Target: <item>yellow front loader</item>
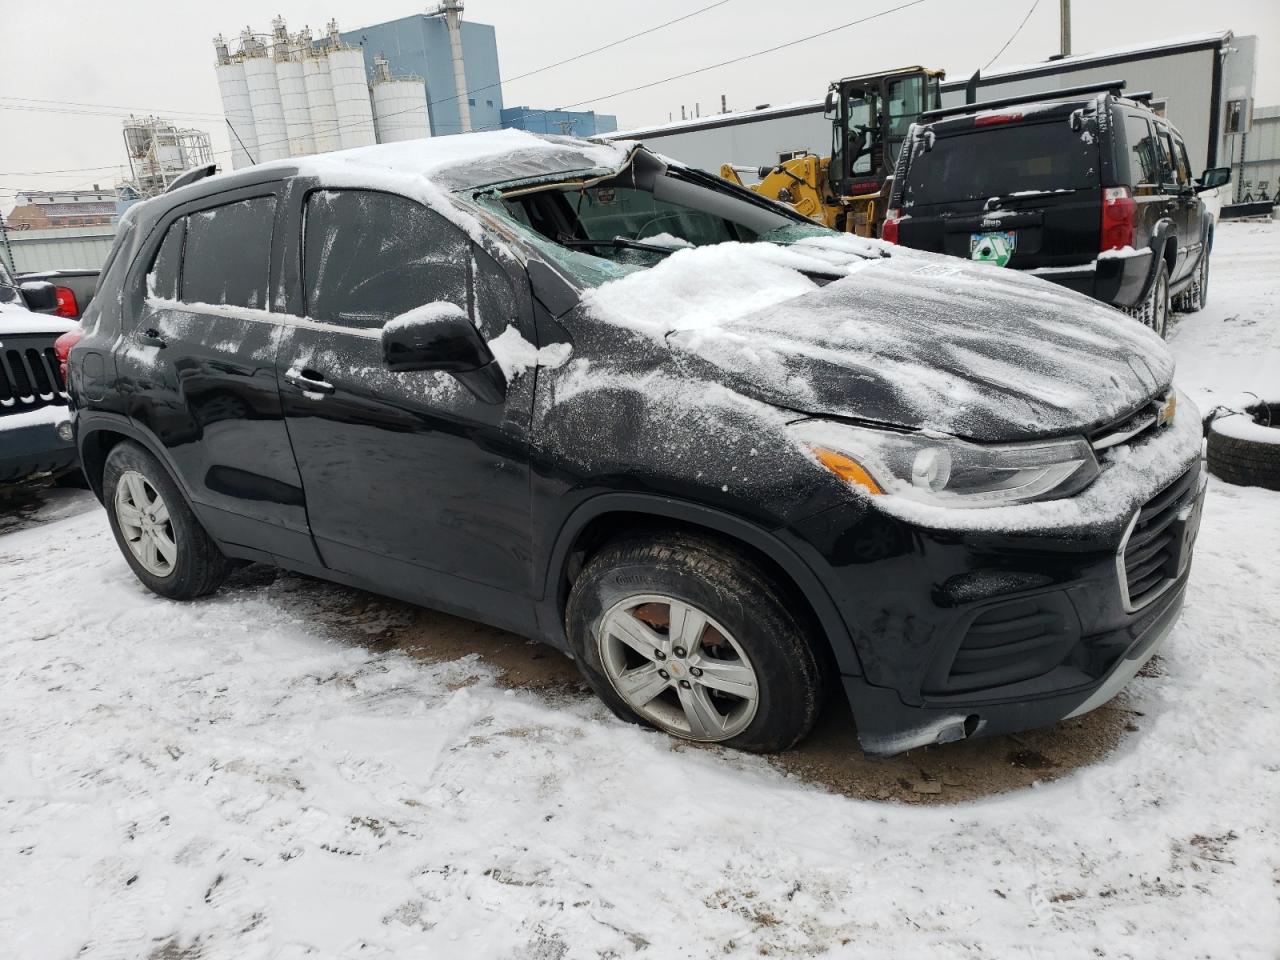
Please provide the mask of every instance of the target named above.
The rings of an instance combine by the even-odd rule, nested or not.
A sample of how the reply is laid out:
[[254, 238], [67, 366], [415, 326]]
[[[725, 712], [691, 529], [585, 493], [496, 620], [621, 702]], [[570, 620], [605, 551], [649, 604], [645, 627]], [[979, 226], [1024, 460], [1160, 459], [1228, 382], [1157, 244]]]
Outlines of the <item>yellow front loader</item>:
[[[879, 236], [898, 152], [909, 128], [923, 112], [940, 107], [940, 84], [945, 75], [942, 71], [914, 66], [832, 82], [826, 98], [826, 115], [832, 122], [832, 155], [826, 158], [807, 152], [780, 158], [776, 166], [753, 169], [724, 164], [720, 176], [768, 197], [789, 204], [799, 212], [831, 228], [864, 236]], [[759, 183], [744, 184], [741, 174], [748, 171], [759, 177]]]

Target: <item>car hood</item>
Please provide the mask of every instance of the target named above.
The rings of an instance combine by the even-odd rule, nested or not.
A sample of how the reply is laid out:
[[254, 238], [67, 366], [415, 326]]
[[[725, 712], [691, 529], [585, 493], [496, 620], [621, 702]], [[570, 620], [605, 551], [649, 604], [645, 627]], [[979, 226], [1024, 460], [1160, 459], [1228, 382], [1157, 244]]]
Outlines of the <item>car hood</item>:
[[1127, 316], [1094, 300], [1018, 272], [941, 257], [903, 252], [850, 264], [846, 277], [755, 309], [717, 314], [700, 306], [689, 323], [672, 316], [664, 338], [671, 348], [714, 368], [715, 376], [739, 391], [769, 403], [816, 416], [838, 416], [922, 430], [933, 430], [981, 441], [1017, 440], [1087, 431], [1114, 421], [1169, 387], [1173, 373], [1173, 358], [1160, 338]]
[[36, 313], [17, 303], [0, 303], [0, 343], [6, 335], [12, 336], [47, 333], [55, 337], [74, 329], [79, 325], [77, 321], [70, 320], [47, 314]]

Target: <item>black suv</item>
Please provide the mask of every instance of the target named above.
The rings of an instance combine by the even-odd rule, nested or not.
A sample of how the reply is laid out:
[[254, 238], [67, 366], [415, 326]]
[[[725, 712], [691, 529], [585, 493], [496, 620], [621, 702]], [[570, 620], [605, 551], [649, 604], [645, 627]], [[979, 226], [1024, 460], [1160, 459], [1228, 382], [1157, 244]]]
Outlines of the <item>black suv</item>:
[[900, 154], [883, 237], [903, 245], [1024, 270], [1126, 310], [1164, 337], [1170, 306], [1185, 312], [1197, 311], [1206, 302], [1214, 220], [1197, 194], [1228, 182], [1229, 168], [1212, 168], [1195, 182], [1183, 138], [1171, 124], [1148, 108], [1149, 95], [1122, 96], [1123, 82], [1110, 83], [942, 109], [925, 113]]
[[122, 553], [141, 581], [164, 597], [189, 598], [214, 591], [235, 561], [262, 561], [462, 614], [553, 644], [574, 657], [596, 692], [621, 715], [688, 738], [762, 751], [789, 748], [811, 727], [829, 683], [844, 686], [865, 749], [882, 752], [1048, 723], [1104, 703], [1149, 659], [1179, 614], [1203, 490], [1198, 415], [1171, 391], [1172, 361], [1159, 339], [1137, 325], [1116, 326], [1109, 308], [1031, 278], [833, 233], [758, 195], [644, 150], [511, 132], [430, 139], [270, 164], [204, 179], [129, 210], [70, 362], [75, 428], [86, 474], [105, 507]]

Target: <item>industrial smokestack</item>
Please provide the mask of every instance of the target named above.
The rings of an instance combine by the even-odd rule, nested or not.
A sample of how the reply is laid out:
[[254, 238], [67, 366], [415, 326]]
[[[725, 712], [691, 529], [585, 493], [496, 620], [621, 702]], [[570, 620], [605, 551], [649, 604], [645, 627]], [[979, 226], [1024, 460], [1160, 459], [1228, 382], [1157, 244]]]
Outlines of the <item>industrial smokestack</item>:
[[454, 76], [455, 94], [458, 105], [461, 133], [472, 132], [461, 32], [461, 18], [463, 7], [463, 0], [443, 0], [432, 15], [443, 15], [449, 35]]

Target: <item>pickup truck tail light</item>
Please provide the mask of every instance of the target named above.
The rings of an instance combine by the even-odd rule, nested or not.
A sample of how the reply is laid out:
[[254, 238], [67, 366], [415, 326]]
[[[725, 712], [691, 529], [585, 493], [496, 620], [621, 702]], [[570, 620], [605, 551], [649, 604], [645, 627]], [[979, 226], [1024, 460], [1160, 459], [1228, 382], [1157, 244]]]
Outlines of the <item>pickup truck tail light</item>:
[[900, 209], [896, 208], [890, 208], [886, 213], [885, 219], [881, 229], [881, 239], [887, 242], [896, 244], [899, 243], [899, 223], [902, 218]]
[[79, 316], [79, 306], [74, 292], [71, 288], [63, 286], [55, 286], [56, 304], [53, 315], [70, 319], [74, 319]]
[[54, 352], [59, 364], [59, 370], [65, 390], [68, 380], [68, 362], [70, 351], [80, 340], [84, 335], [84, 331], [81, 327], [60, 335], [54, 342]]
[[1128, 187], [1106, 187], [1103, 192], [1100, 244], [1100, 251], [1117, 250], [1133, 246], [1136, 222], [1136, 203]]

